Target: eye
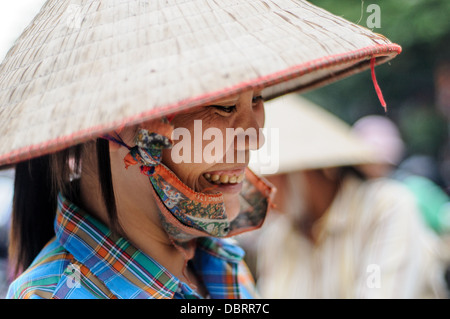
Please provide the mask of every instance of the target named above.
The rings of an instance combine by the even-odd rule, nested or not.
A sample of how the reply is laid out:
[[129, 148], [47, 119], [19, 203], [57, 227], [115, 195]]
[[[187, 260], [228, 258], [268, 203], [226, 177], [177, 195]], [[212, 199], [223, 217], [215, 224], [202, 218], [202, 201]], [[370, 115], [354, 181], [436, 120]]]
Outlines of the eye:
[[236, 109], [236, 105], [228, 106], [214, 105], [209, 106], [212, 107], [222, 112], [229, 113], [231, 113], [235, 111]]
[[254, 104], [258, 104], [262, 102], [264, 102], [264, 100], [262, 96], [255, 96], [257, 97], [253, 97], [252, 102]]
[[257, 103], [261, 101], [263, 101], [263, 97], [261, 95], [253, 97], [252, 102], [253, 103]]

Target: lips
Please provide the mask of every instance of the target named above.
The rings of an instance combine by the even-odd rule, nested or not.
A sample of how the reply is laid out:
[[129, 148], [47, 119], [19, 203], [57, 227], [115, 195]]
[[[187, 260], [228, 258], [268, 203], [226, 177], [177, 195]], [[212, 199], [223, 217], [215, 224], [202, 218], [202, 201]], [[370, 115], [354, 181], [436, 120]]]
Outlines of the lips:
[[237, 184], [241, 183], [244, 179], [245, 175], [244, 173], [236, 174], [217, 173], [211, 174], [212, 173], [207, 173], [203, 175], [205, 179], [212, 183], [217, 184]]

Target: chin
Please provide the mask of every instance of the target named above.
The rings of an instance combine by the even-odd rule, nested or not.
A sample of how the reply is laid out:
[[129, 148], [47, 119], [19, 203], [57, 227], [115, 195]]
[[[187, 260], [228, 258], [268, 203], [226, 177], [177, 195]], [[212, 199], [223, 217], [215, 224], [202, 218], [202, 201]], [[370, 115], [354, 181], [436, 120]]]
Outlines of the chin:
[[240, 203], [239, 199], [237, 195], [235, 195], [234, 198], [228, 198], [230, 199], [225, 198], [225, 207], [228, 220], [231, 222], [239, 215], [240, 211]]

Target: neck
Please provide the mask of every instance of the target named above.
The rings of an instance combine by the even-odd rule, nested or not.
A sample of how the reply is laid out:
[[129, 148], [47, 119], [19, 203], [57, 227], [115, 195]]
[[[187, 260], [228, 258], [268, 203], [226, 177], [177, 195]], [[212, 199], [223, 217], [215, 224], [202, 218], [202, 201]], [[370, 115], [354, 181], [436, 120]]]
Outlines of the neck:
[[[192, 273], [186, 270], [186, 260], [183, 254], [175, 247], [162, 226], [159, 217], [159, 213], [151, 191], [151, 184], [147, 176], [142, 175], [137, 166], [124, 169], [122, 162], [123, 154], [118, 156], [120, 161], [115, 159], [115, 154], [111, 154], [111, 167], [117, 213], [121, 231], [121, 235], [131, 242], [135, 247], [151, 257], [179, 279], [187, 283], [197, 282]], [[104, 203], [95, 163], [90, 158], [83, 158], [83, 170], [80, 182], [80, 202], [82, 208], [100, 220], [112, 229], [119, 229], [109, 221], [107, 209]], [[130, 174], [135, 178], [129, 178]]]
[[323, 170], [311, 170], [304, 172], [305, 182], [306, 180], [307, 198], [307, 210], [308, 214], [305, 216], [301, 226], [303, 232], [313, 241], [317, 240], [316, 235], [321, 231], [314, 227], [317, 221], [324, 216], [334, 199], [338, 190], [339, 184], [337, 176], [332, 176], [325, 174]]
[[[156, 205], [148, 205], [152, 206], [151, 213], [148, 208], [138, 207], [135, 204], [133, 208], [129, 207], [128, 209], [123, 207], [118, 211], [120, 224], [125, 233], [125, 237], [136, 247], [151, 257], [164, 267], [173, 275], [190, 286], [200, 294], [204, 295], [205, 290], [192, 270], [187, 267], [187, 260], [184, 253], [174, 245], [167, 234], [162, 227], [158, 219], [155, 221], [153, 217], [158, 214]], [[120, 216], [126, 216], [126, 218], [120, 218]], [[153, 202], [149, 196], [149, 201]], [[123, 208], [123, 213], [120, 212]]]

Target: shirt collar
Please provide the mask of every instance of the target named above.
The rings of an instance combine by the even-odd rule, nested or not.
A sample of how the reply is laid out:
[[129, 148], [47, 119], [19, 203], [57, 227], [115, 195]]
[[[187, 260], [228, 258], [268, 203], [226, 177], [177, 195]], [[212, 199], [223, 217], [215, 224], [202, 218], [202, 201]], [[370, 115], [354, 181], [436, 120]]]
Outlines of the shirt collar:
[[[119, 298], [129, 299], [136, 298], [149, 298], [168, 299], [173, 297], [180, 285], [180, 280], [167, 271], [164, 267], [152, 258], [136, 248], [127, 240], [112, 233], [109, 228], [99, 221], [86, 213], [60, 194], [58, 198], [58, 204], [55, 225], [56, 236], [61, 245], [71, 253], [77, 261], [87, 267], [92, 274], [102, 281], [111, 292]], [[241, 248], [225, 241], [209, 237], [197, 239], [197, 253], [193, 262], [200, 276], [209, 274], [208, 266], [213, 264], [217, 272], [223, 272], [223, 276], [236, 278], [237, 274], [226, 273], [228, 268], [225, 264], [237, 264], [243, 259], [244, 253]], [[203, 279], [205, 286], [209, 285], [206, 275]], [[222, 270], [219, 265], [224, 265]], [[236, 281], [232, 285], [237, 286]]]

